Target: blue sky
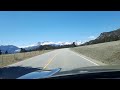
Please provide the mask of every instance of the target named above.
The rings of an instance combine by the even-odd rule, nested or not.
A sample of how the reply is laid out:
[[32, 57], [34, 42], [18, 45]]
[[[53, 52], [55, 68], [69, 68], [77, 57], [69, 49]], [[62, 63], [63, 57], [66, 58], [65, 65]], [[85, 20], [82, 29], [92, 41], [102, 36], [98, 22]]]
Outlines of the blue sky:
[[50, 41], [54, 42], [63, 41], [74, 41], [78, 40], [79, 41], [83, 41], [90, 40], [90, 38], [93, 38], [98, 36], [101, 32], [105, 32], [113, 30], [120, 28], [120, 11], [0, 11], [0, 45], [12, 44], [13, 45], [22, 46], [31, 44], [36, 43], [42, 41]]

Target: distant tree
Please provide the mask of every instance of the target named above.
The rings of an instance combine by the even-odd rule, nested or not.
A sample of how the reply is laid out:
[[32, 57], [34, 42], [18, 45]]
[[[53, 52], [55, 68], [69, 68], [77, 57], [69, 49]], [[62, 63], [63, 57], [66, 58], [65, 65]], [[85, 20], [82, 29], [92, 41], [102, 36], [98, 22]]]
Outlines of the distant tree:
[[0, 54], [1, 56], [2, 52], [0, 49]]
[[44, 46], [40, 45], [42, 46], [39, 46], [38, 50], [43, 50], [44, 48]]
[[6, 51], [5, 54], [8, 54], [8, 51]]
[[22, 48], [21, 49], [20, 53], [21, 52], [26, 52], [26, 50]]
[[72, 45], [74, 46], [72, 47], [76, 47], [76, 46], [74, 41]]

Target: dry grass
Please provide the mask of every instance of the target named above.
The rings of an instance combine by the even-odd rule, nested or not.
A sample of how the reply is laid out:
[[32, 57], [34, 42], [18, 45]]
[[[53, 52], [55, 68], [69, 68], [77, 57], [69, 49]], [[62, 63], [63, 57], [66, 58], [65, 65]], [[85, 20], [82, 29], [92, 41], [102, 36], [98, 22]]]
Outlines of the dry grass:
[[11, 64], [21, 61], [25, 59], [33, 57], [50, 51], [52, 50], [44, 50], [42, 51], [35, 51], [23, 53], [10, 54], [4, 55], [0, 55], [0, 67], [1, 67]]
[[118, 41], [116, 41], [103, 43], [91, 45], [83, 46], [72, 48], [72, 50], [79, 53], [89, 57], [96, 60], [100, 61], [106, 64], [120, 64], [120, 40]]

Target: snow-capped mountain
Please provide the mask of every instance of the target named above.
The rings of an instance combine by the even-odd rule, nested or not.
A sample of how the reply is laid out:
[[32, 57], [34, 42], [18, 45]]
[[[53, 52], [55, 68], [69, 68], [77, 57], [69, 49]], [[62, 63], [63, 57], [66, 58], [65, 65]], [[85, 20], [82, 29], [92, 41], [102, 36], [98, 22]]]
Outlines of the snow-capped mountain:
[[12, 45], [2, 45], [1, 44], [0, 49], [2, 52], [3, 53], [5, 53], [7, 51], [9, 53], [14, 53], [16, 49], [17, 50], [20, 49], [16, 46]]
[[38, 45], [54, 45], [54, 46], [58, 45], [62, 46], [60, 45], [68, 45], [74, 43], [72, 42], [52, 42], [47, 41], [43, 42], [38, 42]]
[[39, 42], [36, 44], [41, 45], [52, 45], [56, 43], [52, 42], [46, 41], [44, 42]]
[[41, 45], [35, 44], [27, 46], [25, 46], [20, 47], [20, 48], [24, 48], [26, 50], [32, 50], [36, 49]]
[[16, 53], [20, 52], [21, 49], [20, 48], [24, 48], [26, 50], [35, 50], [36, 49], [41, 45], [37, 44], [31, 44], [33, 45], [24, 46], [20, 46], [19, 45], [19, 49], [15, 50]]
[[[43, 42], [39, 42], [31, 45], [18, 47], [13, 45], [1, 45], [0, 47], [0, 51], [1, 49], [2, 53], [5, 53], [6, 50], [8, 53], [13, 53], [20, 52], [21, 49], [19, 48], [24, 48], [26, 50], [34, 50], [40, 47], [41, 46], [45, 45], [58, 46], [69, 45], [73, 43], [74, 42], [52, 42], [47, 41]], [[77, 42], [79, 41], [75, 42], [76, 45], [80, 45], [81, 43], [82, 42]]]
[[83, 43], [79, 41], [74, 43], [77, 45], [81, 45]]
[[[64, 45], [69, 45], [73, 43], [74, 42], [52, 42], [46, 41], [44, 42], [37, 42], [39, 43], [32, 45], [34, 46], [47, 45], [61, 45], [59, 46]], [[82, 42], [78, 41], [74, 43], [77, 45], [80, 45], [81, 43]]]
[[[69, 45], [73, 43], [74, 42], [52, 42], [47, 41], [43, 42], [39, 42], [35, 44], [27, 46], [22, 47], [24, 46], [21, 47], [24, 48], [27, 50], [33, 50], [38, 48], [39, 46], [44, 45], [59, 46], [68, 45]], [[75, 42], [76, 45], [80, 45], [82, 43], [80, 42]]]

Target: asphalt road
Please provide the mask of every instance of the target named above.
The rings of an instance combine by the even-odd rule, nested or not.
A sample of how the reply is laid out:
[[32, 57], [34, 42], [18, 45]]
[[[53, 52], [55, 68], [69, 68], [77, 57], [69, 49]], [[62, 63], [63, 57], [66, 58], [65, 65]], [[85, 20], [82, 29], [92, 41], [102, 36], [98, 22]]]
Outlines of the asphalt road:
[[62, 71], [65, 71], [74, 69], [82, 67], [97, 66], [99, 66], [99, 64], [77, 53], [70, 50], [71, 49], [65, 48], [67, 49], [60, 49], [49, 52], [38, 56], [32, 57], [34, 58], [27, 59], [23, 61], [21, 61], [17, 63], [10, 65], [4, 70], [1, 71], [4, 71], [1, 76], [4, 76], [4, 78], [16, 78], [20, 76], [36, 70], [41, 69], [49, 69], [62, 68]]

